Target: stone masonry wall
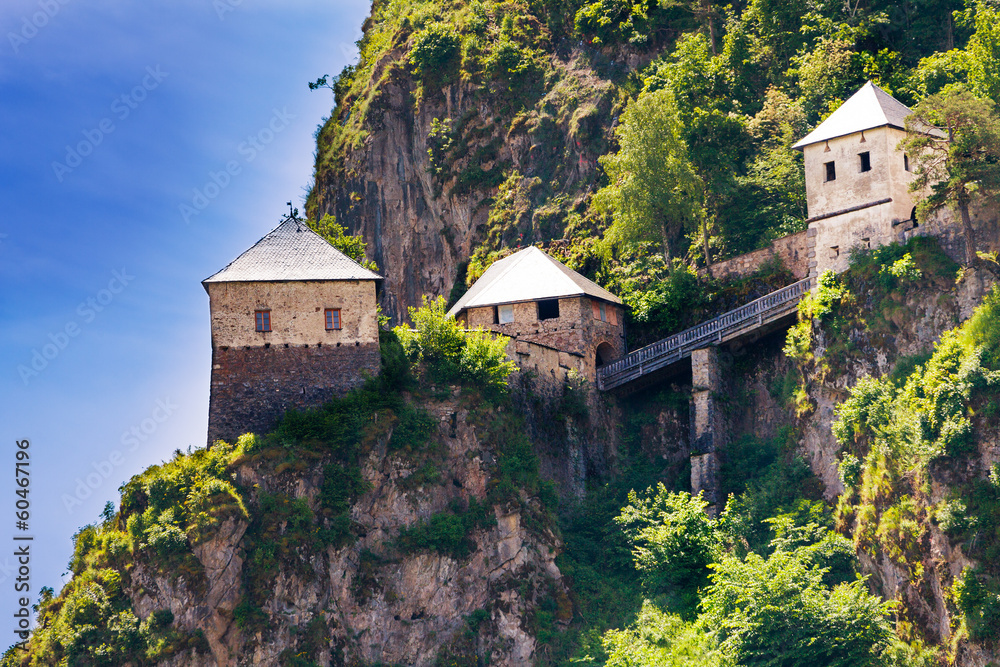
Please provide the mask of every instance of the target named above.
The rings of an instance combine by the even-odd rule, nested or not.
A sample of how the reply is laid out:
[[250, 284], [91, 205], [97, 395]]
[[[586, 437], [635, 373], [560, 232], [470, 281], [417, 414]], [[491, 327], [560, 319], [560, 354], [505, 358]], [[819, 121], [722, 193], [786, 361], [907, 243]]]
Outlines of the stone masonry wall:
[[380, 368], [380, 346], [376, 342], [366, 344], [252, 347], [246, 348], [214, 348], [209, 415], [208, 444], [220, 439], [232, 442], [246, 432], [264, 433], [272, 429], [283, 414], [290, 409], [302, 409], [319, 406], [336, 395], [341, 395], [364, 381], [367, 376], [379, 374]]
[[561, 385], [567, 378], [568, 373], [573, 370], [586, 378], [587, 366], [585, 358], [579, 354], [567, 352], [523, 340], [511, 339], [507, 347], [508, 357], [517, 363], [522, 372], [527, 371], [534, 372], [539, 380], [545, 381], [551, 385]]
[[[236, 347], [291, 344], [296, 345], [378, 343], [375, 281], [290, 281], [286, 282], [246, 282], [208, 283], [213, 347]], [[272, 332], [259, 332], [255, 330], [254, 310], [270, 310]], [[324, 310], [338, 307], [341, 311], [341, 330], [326, 330]]]
[[606, 304], [607, 322], [594, 317], [593, 300], [588, 297], [570, 297], [559, 300], [559, 317], [545, 320], [538, 320], [536, 301], [511, 304], [514, 308], [514, 321], [506, 324], [493, 324], [493, 307], [470, 308], [464, 315], [465, 323], [469, 328], [482, 327], [515, 339], [574, 354], [583, 358], [583, 375], [592, 382], [596, 379], [596, 349], [602, 344], [609, 344], [614, 351], [609, 355], [614, 359], [625, 355], [625, 342], [623, 313], [620, 307]]
[[774, 257], [778, 258], [782, 263], [794, 276], [796, 280], [804, 279], [809, 273], [806, 242], [806, 230], [777, 239], [768, 247], [712, 264], [711, 272], [713, 277], [721, 279], [733, 279], [746, 277], [754, 273], [764, 264]]

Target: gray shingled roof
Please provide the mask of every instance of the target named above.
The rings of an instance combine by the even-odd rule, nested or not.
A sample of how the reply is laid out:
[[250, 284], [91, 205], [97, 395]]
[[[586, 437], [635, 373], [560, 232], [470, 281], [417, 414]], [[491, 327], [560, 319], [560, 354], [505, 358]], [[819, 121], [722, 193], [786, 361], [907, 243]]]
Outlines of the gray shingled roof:
[[518, 302], [586, 295], [612, 303], [621, 304], [621, 300], [600, 286], [567, 267], [538, 248], [529, 247], [492, 264], [461, 299], [448, 312], [453, 316], [468, 308]]
[[365, 268], [338, 250], [316, 233], [303, 221], [289, 217], [223, 269], [205, 280], [203, 284], [225, 282], [311, 281], [316, 280], [381, 280], [382, 276]]
[[869, 81], [831, 114], [828, 118], [792, 147], [800, 149], [808, 145], [870, 129], [887, 126], [905, 129], [905, 119], [912, 112], [909, 108]]

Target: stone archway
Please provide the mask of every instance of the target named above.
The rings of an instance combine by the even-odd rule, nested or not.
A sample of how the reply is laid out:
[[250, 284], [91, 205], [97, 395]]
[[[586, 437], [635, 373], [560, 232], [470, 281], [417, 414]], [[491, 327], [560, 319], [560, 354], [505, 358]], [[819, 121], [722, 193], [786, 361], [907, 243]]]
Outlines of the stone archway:
[[597, 347], [595, 353], [595, 364], [596, 368], [600, 368], [605, 365], [615, 360], [617, 354], [614, 346], [607, 342], [601, 342]]

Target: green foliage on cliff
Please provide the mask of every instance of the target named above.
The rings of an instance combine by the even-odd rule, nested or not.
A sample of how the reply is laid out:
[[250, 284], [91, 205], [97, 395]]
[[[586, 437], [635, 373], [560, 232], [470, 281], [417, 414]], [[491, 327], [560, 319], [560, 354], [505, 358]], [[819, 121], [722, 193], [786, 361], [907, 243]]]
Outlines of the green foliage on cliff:
[[[965, 573], [953, 582], [953, 593], [971, 639], [997, 641], [993, 620], [1000, 612], [1000, 603], [995, 593], [1000, 581], [997, 559], [1000, 554], [1000, 492], [992, 470], [976, 470], [977, 434], [997, 421], [996, 401], [1000, 395], [1000, 362], [995, 348], [1000, 338], [1000, 296], [994, 290], [967, 323], [943, 335], [926, 362], [915, 367], [903, 382], [865, 378], [851, 390], [851, 396], [837, 408], [838, 418], [832, 430], [844, 449], [841, 471], [845, 489], [838, 508], [838, 522], [853, 535], [857, 548], [885, 554], [917, 583], [929, 575], [922, 555], [933, 523], [955, 541], [962, 543], [967, 554], [983, 563], [978, 571]], [[945, 484], [952, 488], [944, 499], [934, 487]]]
[[[893, 633], [888, 617], [890, 606], [869, 593], [865, 581], [854, 576], [852, 544], [822, 526], [801, 517], [785, 515], [771, 520], [776, 536], [759, 552], [741, 554], [726, 525], [740, 520], [730, 508], [716, 521], [704, 516], [703, 503], [684, 493], [669, 495], [662, 486], [643, 497], [633, 493], [618, 520], [634, 546], [635, 568], [648, 574], [650, 568], [673, 577], [674, 586], [691, 587], [697, 606], [680, 607], [681, 615], [676, 614], [677, 597], [645, 601], [636, 621], [626, 629], [606, 632], [603, 642], [608, 658], [606, 665], [650, 666], [657, 665], [838, 665], [843, 666], [921, 664], [919, 660], [899, 660], [899, 655], [906, 652]], [[635, 536], [641, 536], [642, 544], [636, 545]]]

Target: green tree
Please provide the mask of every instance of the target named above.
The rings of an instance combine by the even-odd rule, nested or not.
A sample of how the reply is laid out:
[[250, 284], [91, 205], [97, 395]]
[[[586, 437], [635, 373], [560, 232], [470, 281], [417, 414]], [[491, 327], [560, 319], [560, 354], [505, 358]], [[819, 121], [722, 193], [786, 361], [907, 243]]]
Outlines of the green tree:
[[676, 103], [670, 90], [665, 89], [642, 95], [629, 105], [616, 132], [619, 144], [619, 152], [599, 158], [611, 182], [595, 194], [593, 204], [598, 211], [611, 214], [613, 222], [605, 235], [605, 240], [614, 245], [622, 245], [633, 242], [658, 240], [668, 261], [676, 248], [677, 242], [686, 230], [697, 229], [703, 213], [704, 184], [691, 163]]
[[309, 226], [332, 245], [350, 258], [372, 271], [377, 271], [378, 268], [374, 261], [366, 260], [366, 243], [361, 236], [348, 235], [346, 227], [337, 223], [335, 216], [328, 214], [318, 221], [313, 220], [307, 221]]
[[976, 30], [970, 39], [966, 50], [967, 54], [968, 80], [969, 85], [976, 94], [990, 99], [996, 103], [1000, 103], [1000, 11], [984, 2], [976, 2], [974, 13], [974, 23]]
[[628, 496], [628, 504], [615, 519], [631, 546], [635, 565], [642, 575], [644, 587], [649, 594], [679, 593], [682, 608], [693, 609], [696, 602], [698, 589], [708, 582], [709, 566], [718, 556], [720, 549], [719, 537], [715, 529], [715, 521], [704, 513], [708, 503], [699, 496], [692, 496], [687, 492], [670, 493], [661, 482], [657, 487], [648, 489], [645, 497], [640, 497], [633, 489]]
[[911, 159], [916, 176], [909, 188], [920, 197], [918, 211], [922, 216], [950, 205], [958, 210], [961, 218], [968, 262], [976, 262], [975, 232], [971, 222], [969, 207], [974, 197], [995, 198], [1000, 192], [1000, 119], [996, 115], [994, 102], [977, 97], [959, 84], [922, 100], [906, 120], [907, 137], [899, 145]]
[[890, 645], [893, 635], [886, 617], [890, 605], [871, 595], [863, 578], [829, 587], [824, 580], [829, 570], [822, 562], [822, 542], [789, 550], [779, 548], [766, 559], [752, 552], [744, 559], [728, 554], [715, 567], [711, 586], [702, 600], [703, 613], [698, 622], [717, 630], [723, 654], [734, 664], [750, 666], [814, 667], [861, 667], [882, 664], [881, 656]]

